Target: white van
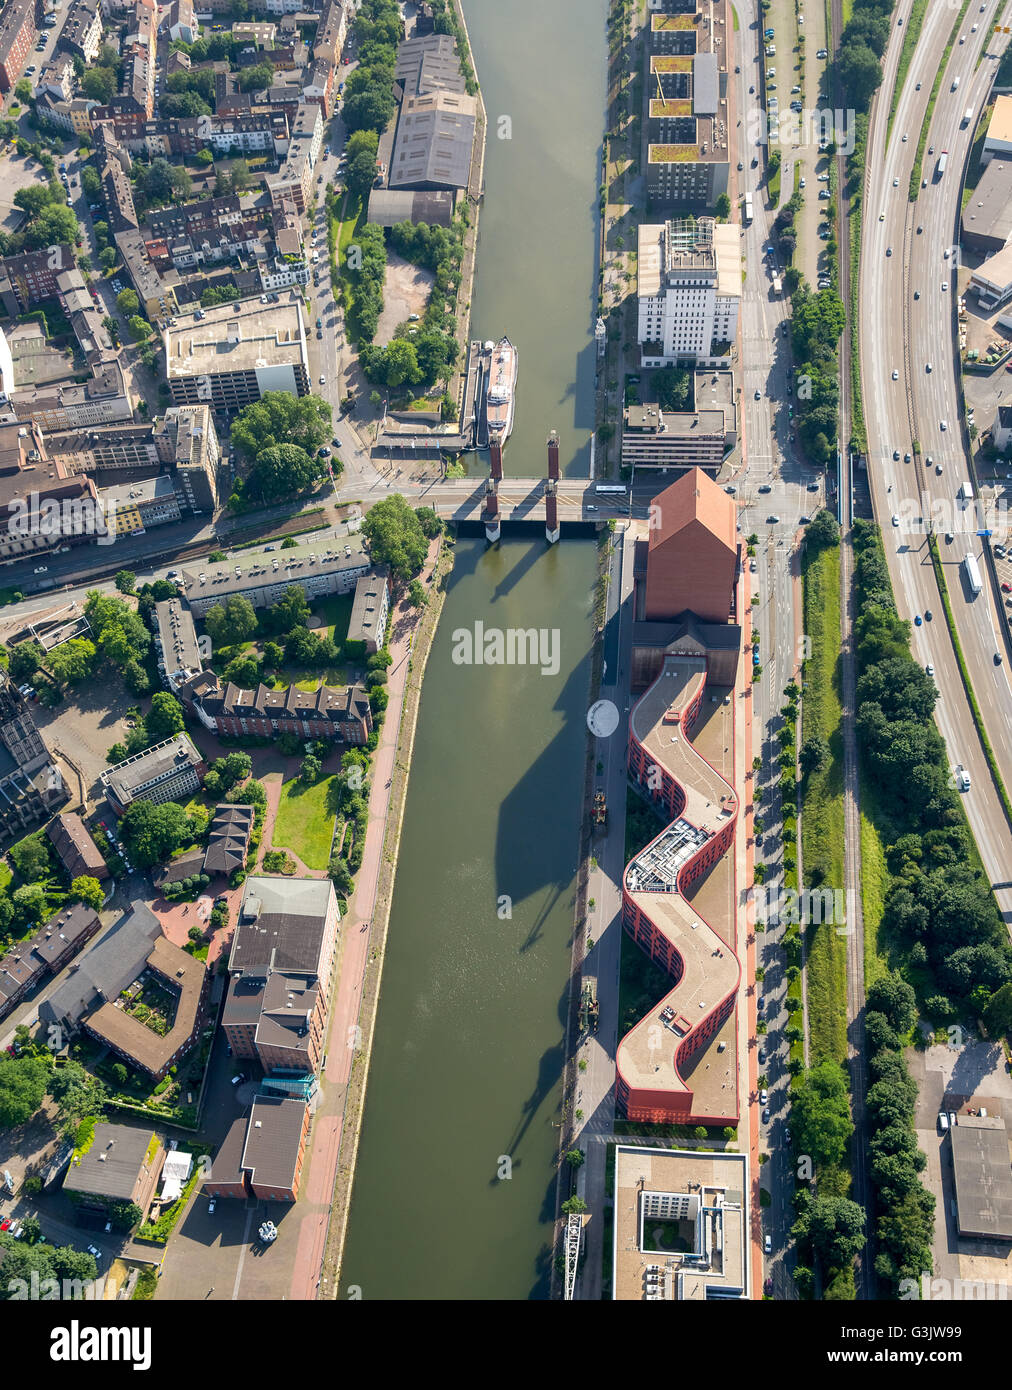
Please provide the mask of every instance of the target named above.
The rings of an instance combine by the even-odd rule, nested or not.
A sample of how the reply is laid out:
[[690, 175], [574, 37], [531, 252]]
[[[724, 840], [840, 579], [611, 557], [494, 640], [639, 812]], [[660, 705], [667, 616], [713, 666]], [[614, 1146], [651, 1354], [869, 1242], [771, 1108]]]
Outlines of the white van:
[[955, 778], [956, 784], [959, 790], [964, 791], [969, 790], [971, 785], [970, 775], [962, 765], [957, 765], [955, 772]]

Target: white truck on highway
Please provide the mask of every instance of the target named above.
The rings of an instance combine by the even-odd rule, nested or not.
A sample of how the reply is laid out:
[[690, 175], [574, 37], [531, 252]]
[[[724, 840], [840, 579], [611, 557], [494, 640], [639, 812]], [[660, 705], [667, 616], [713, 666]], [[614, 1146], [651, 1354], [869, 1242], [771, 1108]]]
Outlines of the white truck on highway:
[[961, 128], [964, 128], [968, 127], [972, 120], [973, 116], [973, 107], [968, 107], [964, 113], [961, 124]]
[[964, 480], [961, 484], [960, 488], [957, 494], [957, 500], [967, 503], [971, 502], [973, 498], [972, 486], [968, 480]]
[[976, 558], [973, 554], [967, 554], [963, 561], [963, 569], [973, 598], [979, 595], [982, 589], [982, 581]]
[[944, 174], [947, 162], [947, 151], [943, 150], [939, 156], [937, 161], [935, 173], [935, 179], [940, 180]]

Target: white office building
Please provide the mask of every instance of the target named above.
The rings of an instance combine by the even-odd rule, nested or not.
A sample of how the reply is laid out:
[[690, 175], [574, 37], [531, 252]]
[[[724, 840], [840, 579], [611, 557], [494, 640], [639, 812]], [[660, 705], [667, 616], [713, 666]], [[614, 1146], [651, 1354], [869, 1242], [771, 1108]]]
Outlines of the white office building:
[[660, 367], [682, 363], [717, 364], [720, 345], [733, 342], [737, 336], [742, 287], [740, 229], [734, 224], [716, 224], [711, 218], [692, 221], [640, 225], [638, 240], [638, 338], [643, 368]]

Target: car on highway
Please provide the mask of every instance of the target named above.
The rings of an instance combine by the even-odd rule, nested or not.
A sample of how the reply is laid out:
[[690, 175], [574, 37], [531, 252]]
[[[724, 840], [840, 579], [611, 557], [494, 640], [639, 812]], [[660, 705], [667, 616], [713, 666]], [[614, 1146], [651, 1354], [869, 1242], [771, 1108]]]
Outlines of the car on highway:
[[943, 432], [947, 431], [947, 421], [943, 419], [940, 422], [940, 430]]
[[930, 156], [934, 154], [934, 146], [930, 145], [928, 148], [928, 155]]
[[892, 374], [892, 380], [896, 381], [899, 377], [898, 369], [893, 369]]
[[919, 235], [923, 233], [923, 226], [919, 224], [916, 229], [916, 233]]
[[934, 669], [933, 664], [930, 662], [926, 664], [925, 671], [926, 675], [930, 677], [934, 677]]
[[772, 1252], [772, 1242], [771, 1237], [768, 1233], [764, 1238], [764, 1253], [769, 1256]]
[[921, 88], [921, 82], [917, 82], [915, 85], [915, 90], [920, 92]]
[[879, 219], [878, 219], [880, 223], [885, 221], [885, 214], [883, 210], [879, 215]]
[[779, 516], [774, 514], [770, 514], [767, 518], [767, 524], [777, 524], [780, 520]]
[[996, 651], [993, 658], [994, 663], [995, 667], [1001, 664], [1003, 659], [1001, 654]]
[[893, 182], [893, 187], [897, 187], [899, 186], [899, 182], [898, 177], [894, 177]]
[[914, 300], [919, 300], [920, 296], [919, 290], [915, 290], [913, 294]]
[[886, 250], [886, 256], [891, 258], [892, 254], [892, 248], [890, 245]]
[[941, 281], [941, 291], [945, 293], [948, 289], [948, 281]]
[[936, 474], [940, 476], [943, 472], [943, 468], [941, 464], [936, 464], [935, 468]]
[[761, 494], [769, 494], [772, 490], [772, 486], [769, 484], [764, 484], [759, 486], [758, 491]]
[[33, 572], [35, 575], [48, 573], [48, 566], [39, 566], [34, 568]]
[[902, 142], [905, 143], [908, 141], [908, 135], [905, 131], [902, 136]]
[[87, 1249], [88, 1253], [98, 1260], [102, 1257], [102, 1251], [94, 1245], [88, 1244]]
[[899, 526], [899, 517], [897, 514], [893, 514], [891, 518], [891, 523], [894, 528]]
[[319, 385], [326, 385], [326, 376], [321, 374], [319, 378]]
[[933, 615], [931, 609], [926, 609], [924, 615], [925, 621], [931, 621]]
[[916, 614], [914, 620], [914, 624], [918, 627], [922, 625], [922, 618], [920, 614]]
[[757, 388], [754, 393], [754, 399], [757, 401], [761, 399], [761, 391]]
[[737, 165], [737, 168], [740, 173], [742, 171], [744, 167], [743, 162], [739, 161]]
[[596, 505], [592, 504], [586, 504], [586, 511], [592, 511], [596, 512], [598, 509]]
[[933, 371], [932, 365], [929, 361], [925, 365], [925, 372], [929, 374]]
[[799, 181], [800, 188], [804, 189], [806, 186], [806, 179], [802, 176]]
[[893, 454], [893, 461], [900, 461], [900, 453], [898, 449], [894, 449]]

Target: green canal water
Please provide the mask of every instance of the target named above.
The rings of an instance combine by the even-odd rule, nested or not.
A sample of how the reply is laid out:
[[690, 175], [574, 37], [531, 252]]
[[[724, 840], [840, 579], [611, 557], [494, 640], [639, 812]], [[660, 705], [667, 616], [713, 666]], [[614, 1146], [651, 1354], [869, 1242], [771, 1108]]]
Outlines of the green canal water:
[[[383, 982], [342, 1275], [342, 1297], [355, 1285], [366, 1299], [522, 1299], [548, 1296], [562, 1064], [580, 817], [596, 549], [589, 539], [567, 539], [549, 550], [542, 537], [511, 537], [508, 525], [498, 548], [462, 538], [425, 678], [393, 901]], [[547, 429], [558, 428], [565, 471], [587, 473], [593, 400], [596, 204], [605, 56], [605, 0], [465, 0], [465, 11], [490, 122], [473, 325], [477, 337], [509, 335], [521, 349], [517, 418], [505, 458], [507, 474], [542, 473]], [[538, 666], [455, 664], [455, 632], [537, 627], [557, 636], [558, 671], [544, 675]], [[500, 114], [512, 119], [512, 140], [496, 140]]]

